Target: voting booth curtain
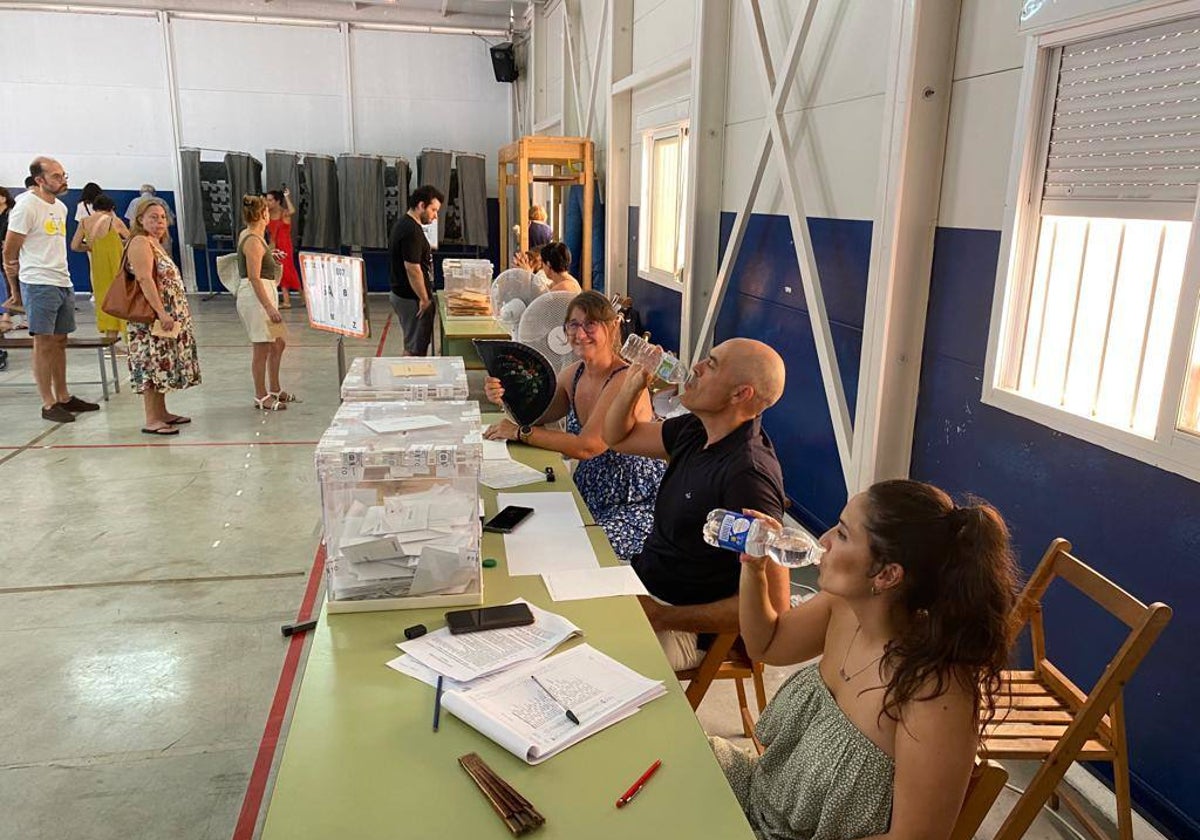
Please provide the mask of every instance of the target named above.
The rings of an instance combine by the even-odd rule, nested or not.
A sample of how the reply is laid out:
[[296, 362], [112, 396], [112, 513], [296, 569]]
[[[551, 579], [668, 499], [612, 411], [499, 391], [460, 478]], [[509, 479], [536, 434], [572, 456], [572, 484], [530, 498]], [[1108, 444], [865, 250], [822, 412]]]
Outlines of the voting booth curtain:
[[184, 244], [194, 246], [206, 246], [207, 236], [201, 183], [200, 154], [199, 149], [180, 149], [181, 175], [181, 195], [178, 200], [183, 204], [181, 216], [183, 227], [179, 234]]
[[307, 189], [307, 204], [302, 244], [306, 247], [327, 250], [337, 250], [341, 244], [341, 232], [339, 212], [339, 195], [337, 165], [334, 157], [323, 155], [306, 155], [304, 162], [304, 173]]
[[356, 248], [385, 248], [388, 244], [385, 207], [385, 162], [383, 157], [345, 154], [338, 157], [337, 164], [340, 216], [341, 244]]
[[[421, 152], [418, 161], [418, 186], [431, 185], [445, 195], [447, 205], [451, 199], [451, 182], [452, 154], [446, 151], [426, 149]], [[440, 242], [445, 238], [446, 214], [439, 214], [438, 225], [438, 241]]]
[[245, 226], [242, 211], [242, 198], [247, 195], [261, 195], [263, 191], [262, 180], [262, 163], [248, 154], [238, 152], [226, 152], [224, 160], [228, 175], [229, 190], [232, 220], [232, 234], [235, 239]]
[[485, 247], [488, 245], [486, 191], [486, 161], [483, 155], [459, 153], [456, 157], [457, 180], [459, 189], [458, 202], [461, 211], [462, 225], [462, 240], [465, 245]]
[[410, 179], [411, 179], [409, 163], [405, 158], [397, 158], [394, 162], [385, 166], [385, 185], [384, 202], [386, 225], [386, 230], [389, 234], [406, 211], [408, 199], [411, 193]]

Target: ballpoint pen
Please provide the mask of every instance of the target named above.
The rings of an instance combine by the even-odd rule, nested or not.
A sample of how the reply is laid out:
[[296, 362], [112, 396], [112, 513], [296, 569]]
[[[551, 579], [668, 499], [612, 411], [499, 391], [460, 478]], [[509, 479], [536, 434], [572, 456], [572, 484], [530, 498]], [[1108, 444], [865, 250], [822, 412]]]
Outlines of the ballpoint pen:
[[656, 760], [649, 768], [616, 802], [616, 807], [621, 808], [628, 804], [640, 791], [661, 766], [662, 760]]
[[439, 675], [437, 681], [433, 721], [432, 728], [433, 732], [438, 732], [439, 726], [441, 705], [443, 690], [444, 676]]
[[580, 721], [573, 711], [571, 710], [560, 700], [538, 679], [536, 675], [531, 675], [532, 681], [548, 696], [565, 711], [566, 717], [574, 724], [579, 725]]

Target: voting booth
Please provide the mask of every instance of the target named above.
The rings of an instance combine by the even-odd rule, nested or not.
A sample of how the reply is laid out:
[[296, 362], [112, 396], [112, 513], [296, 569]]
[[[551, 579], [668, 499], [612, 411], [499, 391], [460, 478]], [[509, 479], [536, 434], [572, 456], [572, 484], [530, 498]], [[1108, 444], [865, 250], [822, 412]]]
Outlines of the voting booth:
[[476, 401], [344, 403], [316, 448], [316, 469], [321, 492], [326, 559], [328, 609], [330, 613], [443, 606], [477, 605], [483, 602], [480, 556], [479, 479], [482, 457], [481, 418]]

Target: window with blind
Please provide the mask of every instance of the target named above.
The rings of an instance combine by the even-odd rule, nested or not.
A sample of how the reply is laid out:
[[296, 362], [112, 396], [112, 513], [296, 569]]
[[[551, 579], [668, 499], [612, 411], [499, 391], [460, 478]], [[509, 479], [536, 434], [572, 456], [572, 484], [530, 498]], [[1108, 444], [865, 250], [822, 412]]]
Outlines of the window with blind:
[[641, 177], [642, 192], [639, 228], [638, 271], [641, 276], [661, 282], [681, 283], [684, 264], [684, 236], [688, 150], [688, 130], [686, 121], [644, 132]]
[[1200, 433], [1200, 341], [1196, 327], [1197, 302], [1194, 223], [1200, 179], [1200, 17], [1054, 45], [1038, 50], [1030, 101], [1041, 111], [1028, 115], [1021, 183], [1008, 228], [1010, 251], [1000, 273], [1002, 311], [994, 317], [989, 353], [990, 388], [985, 388], [985, 400], [1053, 426], [1134, 454], [1194, 462], [1200, 472], [1200, 437], [1194, 454], [1187, 439]]

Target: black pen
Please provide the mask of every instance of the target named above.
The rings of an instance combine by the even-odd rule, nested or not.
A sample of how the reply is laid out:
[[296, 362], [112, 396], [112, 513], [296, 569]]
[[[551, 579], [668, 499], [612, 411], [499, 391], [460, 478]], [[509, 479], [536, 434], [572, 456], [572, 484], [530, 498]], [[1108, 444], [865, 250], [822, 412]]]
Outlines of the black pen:
[[578, 717], [563, 703], [540, 681], [536, 675], [531, 675], [531, 678], [535, 684], [539, 686], [546, 695], [564, 710], [567, 718], [576, 725], [580, 724]]
[[439, 727], [441, 703], [442, 699], [444, 677], [439, 675], [437, 682], [436, 691], [434, 712], [432, 728], [433, 732], [438, 732]]

